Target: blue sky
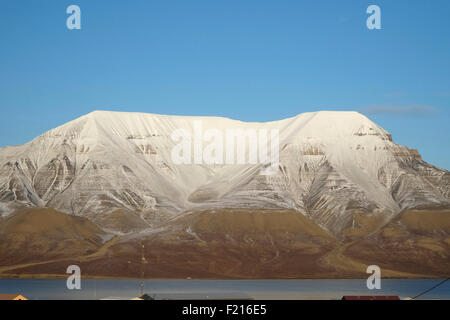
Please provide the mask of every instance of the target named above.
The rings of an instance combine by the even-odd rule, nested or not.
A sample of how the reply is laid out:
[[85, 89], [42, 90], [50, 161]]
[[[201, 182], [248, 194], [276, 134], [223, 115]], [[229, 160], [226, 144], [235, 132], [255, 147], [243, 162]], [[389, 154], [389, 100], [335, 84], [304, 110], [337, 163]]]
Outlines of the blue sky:
[[[50, 129], [96, 109], [171, 114], [225, 116], [241, 120], [264, 121], [280, 119], [308, 111], [325, 110], [356, 110], [364, 113], [392, 134], [395, 142], [419, 149], [425, 161], [450, 170], [450, 17], [450, 1], [395, 0], [391, 1], [207, 0], [142, 0], [124, 1], [88, 0], [84, 1], [46, 0], [1, 0], [0, 5], [0, 146], [22, 144]], [[79, 5], [82, 12], [82, 30], [66, 29], [66, 8], [73, 3]], [[381, 7], [382, 30], [367, 30], [366, 25], [366, 9], [371, 3]]]

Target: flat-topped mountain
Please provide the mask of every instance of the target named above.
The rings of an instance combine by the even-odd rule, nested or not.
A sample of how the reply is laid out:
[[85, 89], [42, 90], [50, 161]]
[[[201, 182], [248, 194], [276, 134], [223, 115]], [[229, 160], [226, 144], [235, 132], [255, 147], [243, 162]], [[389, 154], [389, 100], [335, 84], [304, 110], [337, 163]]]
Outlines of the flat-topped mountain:
[[[272, 244], [281, 240], [280, 247], [302, 245], [314, 261], [332, 261], [339, 255], [323, 260], [325, 252], [349, 240], [371, 238], [370, 246], [384, 240], [377, 237], [388, 227], [394, 230], [392, 235], [422, 234], [404, 222], [407, 212], [424, 212], [424, 221], [430, 221], [430, 214], [437, 212], [443, 229], [436, 231], [447, 260], [450, 254], [446, 222], [450, 216], [450, 173], [423, 161], [418, 151], [395, 143], [390, 134], [363, 115], [356, 112], [310, 112], [282, 120], [262, 123], [241, 121], [217, 117], [171, 116], [153, 114], [95, 111], [47, 132], [27, 144], [0, 148], [0, 223], [24, 208], [51, 208], [72, 216], [86, 218], [105, 231], [122, 237], [122, 243], [158, 234], [173, 245], [175, 235], [184, 239], [213, 239], [223, 243], [219, 250], [227, 251], [227, 237], [236, 236], [241, 243], [268, 241], [263, 235], [273, 236]], [[226, 135], [226, 130], [277, 130], [279, 141], [277, 171], [270, 175], [260, 174], [268, 163], [175, 163], [172, 150], [178, 145], [172, 135], [177, 129], [195, 133], [198, 122], [204, 131], [211, 130]], [[278, 213], [280, 218], [292, 221], [292, 229], [272, 216], [260, 216], [268, 213]], [[234, 221], [241, 221], [236, 230], [238, 237], [229, 226]], [[244, 144], [245, 156], [249, 157], [252, 143]], [[206, 148], [210, 142], [202, 136], [201, 147]], [[223, 274], [212, 266], [209, 275]], [[428, 228], [425, 236], [436, 238]], [[245, 232], [245, 226], [251, 229], [250, 238]], [[265, 225], [255, 229], [253, 223]], [[359, 256], [353, 249], [352, 256]]]
[[[47, 132], [25, 145], [0, 149], [0, 213], [8, 213], [19, 207], [50, 207], [72, 215], [83, 216], [108, 229], [126, 232], [130, 229], [151, 227], [154, 222], [171, 218], [184, 211], [212, 209], [273, 208], [294, 210], [310, 218], [326, 229], [337, 234], [354, 222], [353, 213], [378, 215], [387, 221], [403, 210], [423, 208], [449, 208], [450, 174], [424, 162], [417, 151], [395, 144], [388, 133], [364, 116], [355, 112], [318, 112], [301, 114], [289, 119], [264, 123], [247, 123], [226, 118], [170, 116], [149, 114], [96, 111]], [[279, 129], [279, 169], [277, 175], [260, 175], [261, 164], [175, 164], [170, 154], [176, 143], [171, 137], [173, 131], [180, 128], [193, 131], [195, 121], [201, 121], [204, 131], [213, 128], [224, 131], [230, 128]], [[110, 217], [114, 211], [118, 218]]]

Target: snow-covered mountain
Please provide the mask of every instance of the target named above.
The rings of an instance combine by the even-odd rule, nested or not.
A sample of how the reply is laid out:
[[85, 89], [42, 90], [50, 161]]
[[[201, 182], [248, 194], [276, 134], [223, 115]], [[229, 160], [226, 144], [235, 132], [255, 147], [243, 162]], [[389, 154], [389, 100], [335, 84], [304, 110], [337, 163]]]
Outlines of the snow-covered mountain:
[[[358, 112], [313, 112], [278, 121], [262, 123], [249, 123], [218, 117], [195, 117], [95, 111], [45, 133], [25, 145], [0, 148], [0, 214], [5, 215], [21, 207], [50, 207], [72, 215], [84, 216], [105, 229], [123, 232], [152, 228], [162, 221], [167, 221], [185, 212], [222, 209], [292, 209], [311, 219], [323, 228], [336, 235], [355, 222], [355, 213], [379, 218], [380, 224], [387, 223], [400, 212], [410, 209], [450, 209], [450, 173], [423, 161], [417, 151], [394, 143], [390, 134]], [[260, 175], [263, 164], [213, 164], [176, 164], [172, 161], [171, 152], [176, 143], [170, 136], [177, 129], [194, 130], [194, 121], [202, 121], [203, 129], [279, 129], [279, 172], [274, 175]]]

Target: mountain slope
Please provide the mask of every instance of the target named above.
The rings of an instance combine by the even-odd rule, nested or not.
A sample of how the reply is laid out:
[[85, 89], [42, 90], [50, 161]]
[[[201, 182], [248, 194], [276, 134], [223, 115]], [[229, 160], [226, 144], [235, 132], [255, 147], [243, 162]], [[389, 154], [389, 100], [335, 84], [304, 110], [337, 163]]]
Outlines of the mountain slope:
[[5, 266], [14, 265], [27, 262], [37, 262], [46, 259], [66, 258], [94, 252], [103, 245], [104, 241], [111, 238], [95, 225], [86, 219], [67, 215], [48, 208], [34, 208], [32, 209], [22, 209], [0, 221], [0, 265]]
[[[142, 265], [139, 261], [143, 243], [150, 262], [144, 272], [149, 277], [239, 277], [243, 278], [274, 277], [362, 277], [368, 264], [380, 264], [386, 276], [399, 277], [448, 275], [450, 256], [450, 173], [423, 161], [417, 151], [394, 143], [390, 134], [361, 114], [354, 112], [318, 112], [301, 114], [293, 118], [264, 123], [248, 123], [219, 117], [190, 117], [96, 111], [47, 132], [25, 145], [0, 148], [0, 274], [40, 273], [61, 274], [70, 263], [80, 264], [87, 275], [140, 276]], [[177, 142], [170, 137], [177, 128], [193, 133], [200, 121], [204, 131], [212, 128], [226, 136], [227, 129], [279, 130], [279, 170], [273, 175], [260, 174], [267, 164], [176, 164], [170, 155]], [[251, 147], [247, 142], [244, 153], [248, 157]], [[202, 146], [207, 148], [209, 141], [205, 139]]]
[[[385, 223], [403, 210], [419, 208], [449, 208], [450, 177], [448, 172], [424, 163], [417, 151], [393, 143], [390, 134], [357, 112], [318, 112], [302, 114], [288, 119], [265, 123], [246, 123], [225, 118], [168, 116], [145, 114], [96, 111], [52, 130], [24, 145], [0, 149], [0, 210], [5, 214], [21, 207], [51, 207], [67, 213], [86, 217], [105, 229], [121, 233], [151, 228], [159, 222], [169, 220], [184, 211], [220, 208], [257, 208], [292, 209], [310, 218], [326, 230], [338, 235], [354, 222], [353, 215], [359, 213], [378, 216]], [[278, 129], [280, 138], [280, 169], [275, 176], [259, 175], [263, 164], [217, 165], [198, 164], [178, 165], [172, 161], [171, 150], [177, 144], [170, 138], [175, 129], [195, 130], [195, 121], [201, 121], [204, 130], [215, 128], [224, 133], [228, 128]], [[115, 212], [121, 216], [112, 222], [111, 215]]]
[[367, 278], [366, 267], [375, 263], [381, 267], [383, 278], [390, 277], [400, 278], [411, 277], [421, 278], [450, 276], [450, 220], [448, 211], [410, 211], [399, 215], [385, 226], [368, 236], [366, 227], [371, 224], [363, 214], [357, 218], [358, 227], [347, 230], [345, 240], [339, 241], [302, 215], [292, 210], [215, 210], [213, 211], [190, 212], [149, 231], [117, 237], [107, 242], [94, 253], [68, 251], [72, 254], [55, 259], [44, 256], [37, 262], [24, 263], [0, 268], [0, 276], [34, 275], [47, 276], [65, 276], [67, 265], [78, 264], [86, 276], [142, 277], [142, 273], [149, 278], [304, 278]]

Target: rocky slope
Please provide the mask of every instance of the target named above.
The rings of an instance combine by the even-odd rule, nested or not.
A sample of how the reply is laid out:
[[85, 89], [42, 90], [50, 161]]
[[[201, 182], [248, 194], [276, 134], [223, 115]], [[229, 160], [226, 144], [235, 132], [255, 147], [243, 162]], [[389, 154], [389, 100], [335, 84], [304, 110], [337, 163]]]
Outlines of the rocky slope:
[[[422, 208], [444, 208], [449, 206], [450, 173], [423, 162], [417, 151], [395, 144], [388, 133], [365, 117], [355, 112], [321, 112], [302, 114], [293, 118], [269, 123], [247, 123], [221, 118], [166, 116], [148, 114], [105, 112], [100, 111], [89, 114], [48, 132], [25, 145], [0, 149], [0, 210], [5, 214], [19, 207], [51, 207], [70, 214], [86, 217], [103, 227], [118, 231], [151, 227], [155, 220], [167, 219], [187, 210], [218, 208], [278, 208], [291, 209], [311, 218], [322, 227], [336, 234], [354, 222], [352, 216], [356, 211], [379, 216], [387, 221], [402, 210]], [[228, 128], [278, 129], [280, 133], [280, 170], [273, 176], [260, 175], [261, 164], [223, 165], [207, 165], [203, 164], [177, 165], [171, 160], [171, 151], [175, 144], [170, 135], [177, 127], [194, 131], [194, 121], [200, 120], [204, 130], [214, 128], [224, 131]], [[110, 221], [112, 211], [124, 222]]]
[[[390, 134], [361, 114], [354, 112], [318, 112], [301, 114], [289, 119], [264, 123], [248, 123], [224, 118], [169, 116], [148, 114], [96, 111], [47, 132], [25, 145], [0, 148], [0, 226], [22, 208], [52, 208], [72, 216], [86, 218], [109, 234], [120, 236], [120, 240], [108, 249], [109, 258], [121, 265], [139, 253], [139, 242], [144, 241], [151, 246], [163, 273], [173, 269], [174, 274], [192, 274], [194, 267], [209, 275], [228, 276], [282, 275], [286, 276], [322, 274], [344, 275], [362, 265], [342, 261], [348, 258], [368, 262], [373, 258], [357, 253], [370, 245], [377, 247], [372, 252], [388, 252], [384, 246], [398, 241], [385, 235], [406, 228], [399, 250], [407, 251], [410, 238], [418, 242], [412, 246], [433, 251], [435, 261], [445, 267], [449, 258], [448, 229], [436, 228], [417, 238], [417, 230], [404, 219], [406, 212], [424, 212], [418, 221], [435, 221], [438, 211], [440, 224], [450, 222], [450, 173], [423, 161], [417, 151], [394, 143]], [[200, 120], [204, 130], [214, 129], [225, 134], [227, 129], [279, 130], [279, 171], [273, 175], [260, 174], [267, 164], [175, 164], [170, 153], [177, 143], [171, 137], [174, 130], [182, 128], [192, 133]], [[188, 251], [196, 262], [186, 269], [178, 266]], [[287, 271], [300, 259], [309, 267]], [[251, 265], [260, 265], [262, 261], [272, 261], [259, 270], [248, 271]], [[97, 270], [99, 262], [88, 260], [86, 264]], [[397, 271], [402, 262], [388, 265]], [[245, 154], [249, 155], [251, 146], [246, 144]], [[424, 237], [440, 243], [424, 242]], [[208, 267], [200, 266], [202, 261], [208, 261]], [[113, 267], [122, 271], [130, 266]], [[342, 269], [336, 268], [335, 264], [347, 265]], [[211, 252], [212, 248], [219, 253], [220, 258]], [[241, 265], [232, 267], [230, 260]], [[438, 267], [436, 273], [446, 273]], [[243, 254], [248, 260], [239, 261]]]

